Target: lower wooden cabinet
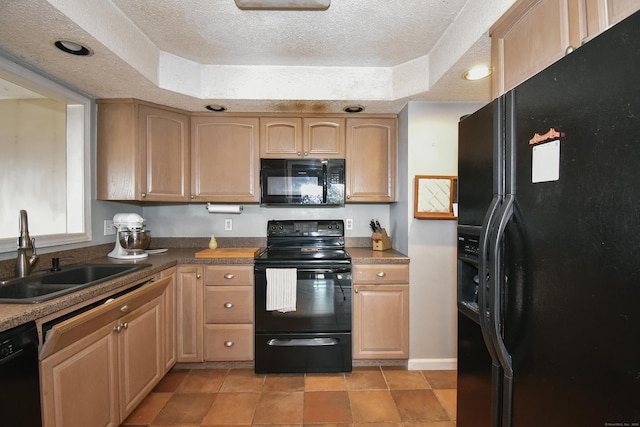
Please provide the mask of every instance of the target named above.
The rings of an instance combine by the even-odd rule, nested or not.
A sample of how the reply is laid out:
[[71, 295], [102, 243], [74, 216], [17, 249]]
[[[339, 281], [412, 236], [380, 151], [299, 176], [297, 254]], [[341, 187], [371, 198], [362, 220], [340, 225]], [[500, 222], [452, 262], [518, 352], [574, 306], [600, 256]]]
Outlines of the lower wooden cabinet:
[[177, 329], [176, 338], [177, 362], [184, 362], [195, 363], [203, 361], [203, 287], [204, 266], [200, 265], [181, 265], [177, 267], [176, 278], [176, 307]]
[[164, 345], [165, 322], [164, 292], [171, 278], [166, 278], [144, 286], [132, 292], [58, 324], [51, 329], [41, 351], [40, 373], [43, 421], [44, 427], [118, 426], [148, 394], [164, 375]]
[[352, 334], [354, 359], [407, 359], [409, 355], [409, 266], [405, 264], [371, 264], [371, 265], [353, 265], [353, 329]]
[[206, 267], [205, 276], [204, 317], [204, 361], [252, 361], [254, 356], [254, 329], [253, 325], [254, 313], [254, 278], [253, 265], [214, 265]]
[[176, 343], [176, 327], [177, 323], [176, 310], [176, 287], [177, 267], [172, 267], [161, 272], [160, 277], [163, 278], [167, 277], [171, 278], [163, 295], [164, 319], [165, 326], [164, 343], [164, 356], [163, 360], [164, 366], [164, 371], [167, 372], [174, 366], [177, 360]]

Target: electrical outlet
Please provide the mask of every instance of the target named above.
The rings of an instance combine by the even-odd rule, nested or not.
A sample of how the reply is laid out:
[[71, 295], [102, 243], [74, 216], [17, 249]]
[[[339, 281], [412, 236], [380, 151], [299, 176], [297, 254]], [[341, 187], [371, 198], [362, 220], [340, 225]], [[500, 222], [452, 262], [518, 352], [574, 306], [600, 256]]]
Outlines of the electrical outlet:
[[224, 230], [227, 231], [232, 231], [233, 227], [233, 220], [231, 219], [225, 219], [224, 226]]
[[104, 220], [104, 235], [114, 235], [117, 233], [113, 224], [113, 220]]
[[349, 218], [347, 218], [345, 222], [345, 226], [347, 230], [352, 230], [353, 228], [353, 219]]

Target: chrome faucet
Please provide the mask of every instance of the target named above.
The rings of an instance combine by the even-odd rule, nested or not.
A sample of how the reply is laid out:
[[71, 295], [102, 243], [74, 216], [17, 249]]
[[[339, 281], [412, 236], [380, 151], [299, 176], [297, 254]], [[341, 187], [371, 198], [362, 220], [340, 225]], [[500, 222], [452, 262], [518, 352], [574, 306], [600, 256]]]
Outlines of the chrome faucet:
[[17, 277], [25, 277], [29, 275], [33, 266], [37, 261], [39, 257], [36, 253], [35, 242], [35, 238], [33, 239], [29, 236], [27, 214], [26, 210], [20, 210], [20, 234], [17, 241], [18, 246], [17, 250], [16, 269], [16, 273]]

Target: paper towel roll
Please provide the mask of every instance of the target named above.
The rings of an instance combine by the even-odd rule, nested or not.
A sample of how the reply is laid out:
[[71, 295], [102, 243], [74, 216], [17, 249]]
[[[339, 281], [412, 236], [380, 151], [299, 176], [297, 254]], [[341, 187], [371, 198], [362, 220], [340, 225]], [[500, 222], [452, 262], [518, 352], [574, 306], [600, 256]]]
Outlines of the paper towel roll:
[[243, 205], [237, 205], [215, 204], [207, 203], [207, 211], [210, 213], [223, 213], [238, 214], [242, 213], [243, 209]]

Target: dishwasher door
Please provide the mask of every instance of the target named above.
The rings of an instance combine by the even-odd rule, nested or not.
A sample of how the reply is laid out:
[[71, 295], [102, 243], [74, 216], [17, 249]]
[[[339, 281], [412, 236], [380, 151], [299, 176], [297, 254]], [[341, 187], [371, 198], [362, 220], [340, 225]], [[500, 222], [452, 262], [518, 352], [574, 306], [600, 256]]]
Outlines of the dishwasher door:
[[35, 322], [30, 322], [0, 333], [0, 424], [15, 427], [42, 427], [40, 398], [38, 357], [38, 338]]

